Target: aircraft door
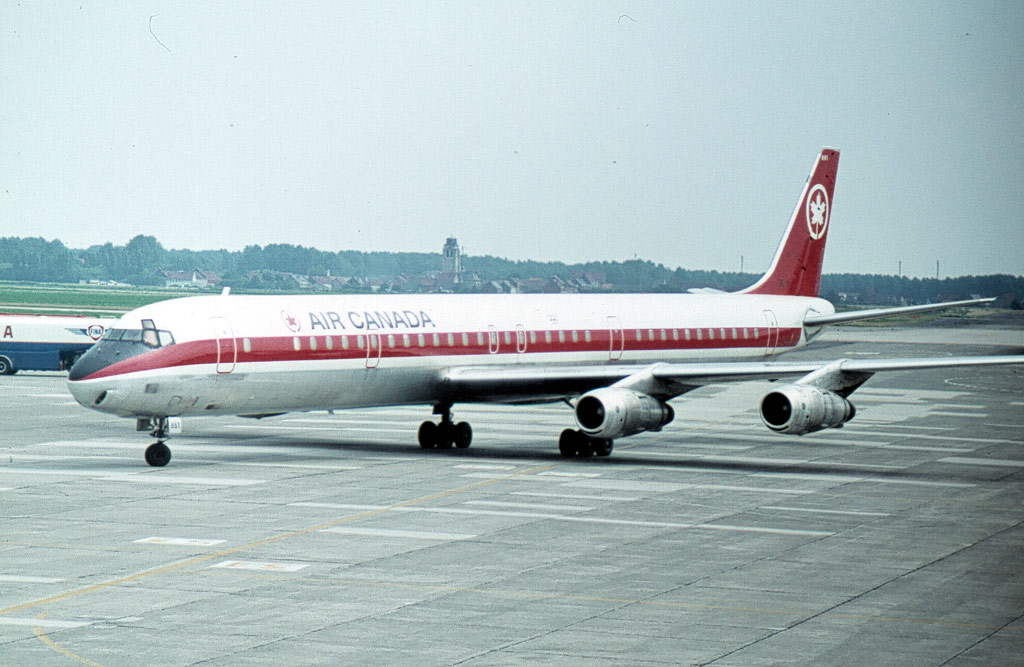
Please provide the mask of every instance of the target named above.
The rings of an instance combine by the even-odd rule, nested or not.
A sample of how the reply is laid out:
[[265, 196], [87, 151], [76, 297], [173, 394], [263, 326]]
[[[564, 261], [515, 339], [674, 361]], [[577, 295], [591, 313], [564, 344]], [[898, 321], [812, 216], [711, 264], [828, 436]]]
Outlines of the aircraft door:
[[524, 353], [527, 349], [527, 335], [523, 325], [516, 325], [516, 344], [518, 353]]
[[498, 352], [500, 344], [498, 331], [495, 325], [489, 325], [488, 330], [488, 350], [490, 354], [495, 354]]
[[610, 341], [609, 360], [614, 361], [620, 360], [624, 350], [624, 345], [625, 339], [619, 318], [616, 316], [608, 316], [608, 322]]
[[228, 374], [234, 370], [237, 359], [237, 342], [230, 322], [225, 317], [211, 317], [210, 319], [214, 334], [216, 347], [216, 373], [221, 374]]
[[779, 339], [779, 328], [777, 318], [774, 312], [770, 310], [764, 310], [763, 312], [767, 325], [767, 338], [765, 352], [765, 356], [771, 356], [775, 354]]
[[372, 323], [368, 323], [366, 329], [367, 349], [366, 368], [370, 369], [375, 368], [379, 365], [382, 354], [383, 338], [376, 326]]

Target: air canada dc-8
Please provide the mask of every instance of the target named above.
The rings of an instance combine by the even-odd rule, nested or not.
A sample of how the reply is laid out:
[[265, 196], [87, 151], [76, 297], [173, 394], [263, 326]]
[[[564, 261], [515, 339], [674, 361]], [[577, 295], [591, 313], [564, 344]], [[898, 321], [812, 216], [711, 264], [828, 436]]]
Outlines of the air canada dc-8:
[[125, 314], [71, 369], [67, 386], [80, 405], [135, 420], [157, 440], [146, 449], [145, 460], [152, 466], [166, 466], [172, 454], [165, 442], [181, 417], [204, 415], [270, 416], [289, 412], [420, 404], [432, 407], [440, 421], [426, 421], [419, 427], [418, 444], [428, 449], [470, 446], [473, 431], [468, 423], [451, 421], [452, 404], [477, 402], [536, 403], [564, 401], [573, 408], [577, 428], [565, 428], [557, 442], [562, 455], [579, 458], [610, 455], [614, 439], [663, 428], [674, 419], [670, 400], [702, 385], [758, 379], [781, 380], [760, 401], [760, 416], [770, 430], [797, 435], [841, 426], [855, 416], [849, 395], [876, 372], [940, 367], [1024, 363], [1024, 355], [1006, 356], [776, 362], [774, 357], [807, 344], [827, 324], [946, 308], [980, 300], [836, 314], [831, 303], [817, 297], [840, 151], [826, 147], [819, 153], [768, 272], [752, 286], [735, 294], [701, 289], [688, 294], [435, 295], [349, 295], [257, 296], [224, 294], [173, 299], [148, 305]]

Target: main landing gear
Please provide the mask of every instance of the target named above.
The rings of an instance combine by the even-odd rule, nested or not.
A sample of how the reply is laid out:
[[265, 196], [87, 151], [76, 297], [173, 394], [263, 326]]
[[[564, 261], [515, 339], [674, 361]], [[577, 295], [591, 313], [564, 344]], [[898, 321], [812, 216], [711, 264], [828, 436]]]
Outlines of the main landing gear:
[[420, 426], [418, 432], [418, 440], [421, 447], [425, 449], [446, 449], [454, 446], [461, 449], [469, 447], [472, 439], [472, 430], [470, 424], [466, 422], [453, 423], [451, 416], [451, 403], [435, 405], [432, 413], [441, 415], [441, 422], [424, 421]]
[[145, 451], [145, 460], [150, 466], [159, 467], [167, 466], [171, 458], [171, 452], [169, 447], [164, 443], [168, 436], [168, 417], [159, 417], [149, 420], [153, 428], [150, 432], [150, 435], [157, 438], [157, 442], [150, 445]]
[[604, 438], [594, 438], [579, 430], [566, 429], [561, 432], [559, 440], [559, 450], [563, 456], [571, 458], [587, 458], [593, 455], [604, 457], [609, 456], [613, 449], [613, 440]]

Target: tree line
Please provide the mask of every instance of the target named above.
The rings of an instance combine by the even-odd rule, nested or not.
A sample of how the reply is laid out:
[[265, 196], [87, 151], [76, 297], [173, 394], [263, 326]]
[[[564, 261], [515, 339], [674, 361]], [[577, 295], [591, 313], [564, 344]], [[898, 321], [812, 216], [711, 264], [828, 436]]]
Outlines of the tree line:
[[[344, 251], [332, 252], [288, 244], [250, 245], [240, 251], [165, 249], [155, 237], [140, 234], [124, 245], [103, 244], [81, 249], [67, 248], [61, 241], [38, 238], [0, 237], [0, 280], [75, 283], [85, 281], [114, 281], [138, 285], [164, 285], [166, 271], [189, 271], [200, 269], [216, 273], [222, 284], [239, 290], [253, 286], [253, 274], [356, 277], [365, 290], [366, 281], [389, 281], [401, 276], [406, 289], [417, 289], [416, 277], [437, 274], [441, 266], [441, 253], [407, 253]], [[759, 276], [747, 273], [673, 269], [645, 260], [567, 264], [559, 262], [517, 261], [489, 256], [465, 256], [462, 263], [465, 274], [473, 279], [461, 282], [459, 289], [470, 291], [489, 281], [587, 277], [589, 289], [614, 291], [677, 292], [706, 287], [732, 292], [752, 284]], [[821, 295], [834, 302], [890, 303], [894, 302], [923, 303], [975, 295], [1003, 297], [1008, 306], [1024, 297], [1024, 277], [999, 274], [938, 279], [909, 278], [891, 275], [827, 274], [822, 277]]]

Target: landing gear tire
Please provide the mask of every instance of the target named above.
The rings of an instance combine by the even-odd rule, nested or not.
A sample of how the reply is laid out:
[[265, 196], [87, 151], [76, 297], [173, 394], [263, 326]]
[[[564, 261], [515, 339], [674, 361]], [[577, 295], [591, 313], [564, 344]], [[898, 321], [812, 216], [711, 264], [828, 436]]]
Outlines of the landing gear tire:
[[593, 451], [595, 456], [602, 457], [607, 457], [612, 453], [613, 447], [613, 439], [592, 438]]
[[463, 449], [470, 446], [472, 439], [472, 429], [469, 423], [465, 422], [452, 423], [449, 404], [442, 404], [434, 407], [434, 413], [442, 416], [440, 423], [428, 421], [421, 423], [418, 432], [418, 440], [421, 447], [425, 449], [447, 449], [453, 447]]
[[560, 436], [559, 443], [560, 453], [565, 457], [581, 459], [590, 457], [595, 453], [594, 446], [591, 438], [580, 430], [564, 429]]
[[418, 432], [418, 440], [421, 448], [428, 449], [433, 449], [437, 448], [438, 436], [439, 429], [437, 424], [431, 421], [424, 421], [420, 426]]
[[150, 466], [157, 467], [163, 467], [167, 465], [171, 458], [171, 449], [164, 443], [159, 441], [150, 445], [145, 451], [145, 460]]
[[469, 423], [463, 421], [454, 425], [453, 430], [453, 442], [456, 448], [463, 449], [467, 448], [470, 446], [472, 439], [472, 429]]

